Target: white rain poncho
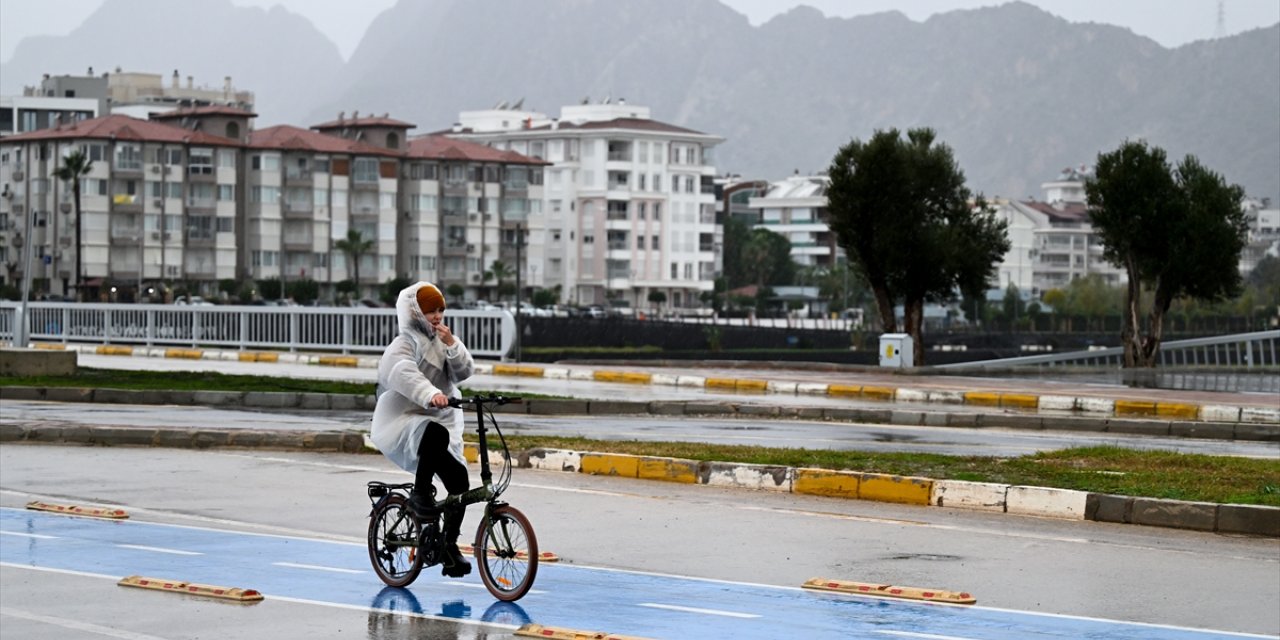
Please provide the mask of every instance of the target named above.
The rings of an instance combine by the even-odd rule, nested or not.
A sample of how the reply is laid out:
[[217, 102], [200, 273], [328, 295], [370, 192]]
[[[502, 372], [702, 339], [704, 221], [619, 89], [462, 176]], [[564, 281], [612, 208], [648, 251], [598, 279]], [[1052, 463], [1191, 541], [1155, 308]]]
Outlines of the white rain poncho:
[[451, 397], [461, 397], [455, 384], [471, 377], [475, 363], [462, 341], [456, 337], [453, 346], [446, 346], [437, 337], [417, 302], [417, 290], [428, 283], [418, 283], [400, 291], [396, 305], [400, 334], [388, 345], [381, 358], [378, 369], [378, 397], [373, 417], [370, 437], [379, 450], [398, 466], [411, 473], [415, 473], [418, 465], [418, 446], [427, 423], [434, 420], [450, 432], [449, 452], [464, 464], [462, 437], [465, 417], [462, 411], [450, 407], [438, 408], [428, 406], [431, 398], [438, 392]]

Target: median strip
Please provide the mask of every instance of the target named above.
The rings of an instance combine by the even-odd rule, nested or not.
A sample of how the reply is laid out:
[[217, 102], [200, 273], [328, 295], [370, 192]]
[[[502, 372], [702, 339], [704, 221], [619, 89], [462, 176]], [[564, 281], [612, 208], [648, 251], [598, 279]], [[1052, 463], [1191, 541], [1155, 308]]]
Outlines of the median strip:
[[82, 516], [115, 519], [126, 519], [130, 516], [125, 510], [99, 507], [85, 507], [77, 505], [58, 504], [39, 501], [33, 501], [26, 504], [26, 509]]
[[256, 590], [233, 587], [227, 587], [186, 582], [174, 580], [133, 575], [121, 579], [117, 584], [121, 586], [125, 586], [222, 599], [243, 602], [255, 602], [263, 600], [263, 595]]
[[976, 604], [976, 598], [967, 592], [959, 592], [936, 589], [900, 586], [874, 583], [868, 583], [822, 578], [813, 578], [802, 584], [803, 588], [809, 589], [862, 595], [958, 604]]

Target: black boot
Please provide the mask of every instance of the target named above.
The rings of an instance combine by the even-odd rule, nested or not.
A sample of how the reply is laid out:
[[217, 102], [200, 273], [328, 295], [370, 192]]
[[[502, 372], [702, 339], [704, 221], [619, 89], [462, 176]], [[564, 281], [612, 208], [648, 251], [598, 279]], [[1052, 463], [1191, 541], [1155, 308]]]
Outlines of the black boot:
[[442, 575], [449, 577], [462, 577], [468, 575], [471, 570], [471, 565], [462, 554], [457, 544], [463, 519], [465, 515], [465, 506], [460, 505], [446, 510], [443, 515], [442, 531], [444, 542], [442, 565]]
[[438, 512], [435, 505], [435, 487], [431, 484], [425, 484], [426, 491], [421, 491], [417, 488], [422, 485], [415, 484], [414, 488], [410, 495], [408, 502], [408, 506], [411, 513], [414, 517], [420, 520], [427, 520], [432, 519], [436, 516]]

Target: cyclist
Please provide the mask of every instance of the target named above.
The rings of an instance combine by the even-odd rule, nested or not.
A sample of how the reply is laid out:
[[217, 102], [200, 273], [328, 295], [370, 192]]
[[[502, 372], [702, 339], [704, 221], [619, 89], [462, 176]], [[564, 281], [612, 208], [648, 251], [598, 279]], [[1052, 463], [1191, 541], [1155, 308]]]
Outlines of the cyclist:
[[[461, 411], [448, 406], [449, 397], [461, 397], [455, 384], [472, 376], [474, 362], [466, 347], [443, 322], [445, 299], [439, 289], [431, 283], [419, 282], [400, 291], [396, 305], [400, 333], [385, 349], [378, 367], [377, 399], [371, 430], [371, 438], [380, 451], [397, 465], [415, 475], [414, 489], [409, 502], [410, 510], [422, 520], [435, 516], [433, 477], [438, 475], [449, 495], [461, 494], [469, 490], [469, 477], [463, 455], [462, 439], [464, 416]], [[457, 543], [466, 506], [460, 504], [443, 512], [442, 531], [446, 543], [442, 574], [449, 577], [462, 577], [470, 572], [471, 566], [460, 552]]]

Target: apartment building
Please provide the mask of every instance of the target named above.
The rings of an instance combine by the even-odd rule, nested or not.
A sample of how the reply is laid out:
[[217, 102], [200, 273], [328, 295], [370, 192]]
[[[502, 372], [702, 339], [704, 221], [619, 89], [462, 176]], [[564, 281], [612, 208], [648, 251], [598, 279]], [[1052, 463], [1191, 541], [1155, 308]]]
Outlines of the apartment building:
[[[17, 282], [23, 268], [17, 249], [33, 242], [33, 291], [98, 301], [105, 280], [131, 284], [134, 297], [153, 283], [176, 280], [206, 280], [235, 277], [235, 227], [237, 207], [239, 140], [121, 115], [110, 115], [1, 138], [0, 144], [0, 242], [5, 282]], [[64, 157], [76, 149], [82, 151], [92, 163], [91, 171], [81, 179], [81, 216], [78, 243], [72, 187], [54, 176]]]
[[254, 93], [234, 88], [230, 75], [224, 78], [221, 87], [196, 86], [193, 76], [186, 76], [184, 84], [178, 70], [174, 70], [167, 85], [160, 74], [140, 72], [126, 72], [117, 67], [113, 71], [95, 75], [91, 66], [84, 75], [44, 75], [39, 85], [24, 87], [23, 97], [56, 97], [98, 101], [96, 113], [102, 115], [114, 113], [145, 119], [151, 114], [186, 108], [213, 106], [233, 107], [240, 110], [252, 112], [254, 108]]
[[[98, 300], [114, 286], [121, 299], [163, 299], [166, 285], [180, 280], [202, 295], [216, 294], [219, 280], [313, 280], [321, 284], [322, 297], [333, 298], [337, 282], [354, 280], [358, 298], [375, 298], [382, 283], [398, 276], [464, 286], [466, 298], [485, 297], [493, 284], [482, 275], [498, 259], [514, 266], [533, 243], [521, 242], [531, 210], [541, 212], [543, 161], [465, 141], [431, 135], [408, 142], [410, 124], [386, 117], [344, 117], [306, 129], [285, 125], [251, 131], [252, 112], [228, 106], [204, 106], [153, 114], [150, 120], [113, 115], [0, 139], [0, 262], [6, 266], [2, 281], [15, 284], [22, 275], [21, 245], [34, 234], [33, 292], [63, 296], [76, 295], [74, 217], [69, 186], [52, 176], [66, 154], [78, 147], [94, 162], [82, 185], [84, 299]], [[352, 263], [339, 244], [351, 230], [373, 244]]]
[[748, 198], [748, 208], [758, 213], [756, 227], [763, 228], [787, 238], [791, 244], [791, 256], [794, 262], [802, 267], [832, 268], [844, 260], [844, 250], [839, 246], [836, 234], [830, 229], [826, 193], [830, 183], [828, 176], [808, 176], [794, 175], [782, 180], [771, 182], [764, 194]]
[[646, 306], [650, 293], [663, 292], [670, 307], [698, 307], [700, 293], [712, 290], [717, 272], [715, 174], [712, 150], [724, 138], [653, 120], [648, 107], [630, 105], [621, 100], [596, 103], [584, 100], [582, 104], [562, 107], [558, 118], [517, 107], [461, 112], [458, 124], [442, 134], [547, 161], [543, 199], [530, 198], [528, 217], [529, 254], [521, 273], [523, 280], [559, 292], [562, 303], [637, 308]]
[[1010, 248], [998, 268], [998, 285], [1002, 290], [1013, 283], [1020, 290], [1038, 297], [1048, 290], [1065, 288], [1072, 280], [1092, 274], [1100, 274], [1109, 285], [1116, 286], [1127, 282], [1126, 272], [1103, 259], [1103, 245], [1093, 230], [1087, 211], [1085, 199], [1085, 182], [1092, 174], [1092, 168], [1083, 166], [1065, 168], [1056, 179], [1042, 184], [1045, 195], [1044, 201], [996, 199], [991, 202], [1000, 217], [1009, 223]]
[[98, 116], [98, 101], [86, 98], [29, 96], [0, 96], [0, 136], [5, 136], [58, 126], [59, 124], [80, 121], [93, 118]]

